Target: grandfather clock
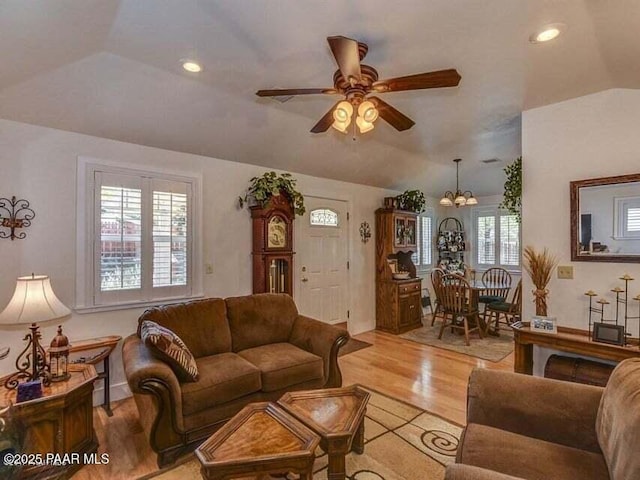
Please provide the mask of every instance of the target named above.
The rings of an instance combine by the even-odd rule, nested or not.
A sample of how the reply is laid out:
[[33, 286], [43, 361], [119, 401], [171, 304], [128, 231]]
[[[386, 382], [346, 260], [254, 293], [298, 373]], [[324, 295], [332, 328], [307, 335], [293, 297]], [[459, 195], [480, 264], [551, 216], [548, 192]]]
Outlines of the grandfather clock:
[[279, 195], [273, 196], [264, 207], [254, 206], [250, 208], [253, 225], [253, 293], [282, 293], [293, 294], [293, 284], [292, 280], [293, 270], [293, 228], [294, 212], [288, 197], [283, 192]]

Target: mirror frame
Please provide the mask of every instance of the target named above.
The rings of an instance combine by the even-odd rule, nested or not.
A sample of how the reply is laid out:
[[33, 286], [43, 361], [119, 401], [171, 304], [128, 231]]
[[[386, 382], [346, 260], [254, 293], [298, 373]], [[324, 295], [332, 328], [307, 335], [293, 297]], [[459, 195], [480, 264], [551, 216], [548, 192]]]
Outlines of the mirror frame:
[[571, 244], [571, 261], [577, 261], [623, 263], [640, 263], [640, 255], [579, 255], [578, 236], [578, 218], [580, 210], [579, 199], [579, 189], [585, 187], [640, 182], [640, 173], [616, 176], [596, 178], [570, 182], [570, 210]]

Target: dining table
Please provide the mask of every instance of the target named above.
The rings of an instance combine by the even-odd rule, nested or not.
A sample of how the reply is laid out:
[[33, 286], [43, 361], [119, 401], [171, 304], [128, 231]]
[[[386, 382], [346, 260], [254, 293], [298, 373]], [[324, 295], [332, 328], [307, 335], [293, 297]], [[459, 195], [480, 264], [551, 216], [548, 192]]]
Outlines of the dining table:
[[485, 321], [483, 315], [480, 315], [479, 308], [479, 297], [486, 291], [499, 291], [504, 297], [506, 299], [511, 288], [499, 283], [484, 281], [481, 279], [470, 279], [472, 280], [467, 280], [471, 291], [469, 302], [470, 306], [478, 311], [478, 322], [483, 332], [487, 330]]

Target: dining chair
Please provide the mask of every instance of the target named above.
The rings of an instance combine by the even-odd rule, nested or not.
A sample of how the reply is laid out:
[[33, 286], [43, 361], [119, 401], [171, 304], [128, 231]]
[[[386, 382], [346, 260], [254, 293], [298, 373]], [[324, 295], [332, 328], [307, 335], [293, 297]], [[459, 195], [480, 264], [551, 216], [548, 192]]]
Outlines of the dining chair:
[[431, 326], [433, 326], [437, 317], [438, 313], [443, 313], [442, 303], [441, 298], [441, 294], [442, 278], [445, 274], [444, 270], [440, 268], [434, 268], [431, 273], [431, 282], [433, 287], [435, 298], [435, 309], [432, 314], [432, 319]]
[[479, 314], [477, 306], [472, 305], [469, 301], [471, 294], [471, 287], [464, 277], [454, 274], [446, 274], [441, 279], [441, 302], [443, 309], [443, 321], [438, 338], [441, 339], [444, 331], [447, 326], [451, 326], [451, 329], [464, 330], [465, 343], [468, 347], [470, 345], [469, 334], [477, 330], [480, 339], [484, 337], [479, 321]]
[[494, 302], [487, 305], [485, 311], [485, 333], [489, 333], [489, 329], [495, 315], [495, 321], [494, 332], [499, 335], [499, 325], [501, 316], [504, 315], [506, 325], [509, 325], [521, 319], [522, 297], [522, 279], [517, 284], [510, 302]]
[[482, 276], [482, 283], [487, 286], [479, 297], [479, 303], [489, 304], [493, 302], [501, 301], [505, 301], [512, 284], [512, 278], [509, 272], [503, 268], [494, 267], [485, 271]]

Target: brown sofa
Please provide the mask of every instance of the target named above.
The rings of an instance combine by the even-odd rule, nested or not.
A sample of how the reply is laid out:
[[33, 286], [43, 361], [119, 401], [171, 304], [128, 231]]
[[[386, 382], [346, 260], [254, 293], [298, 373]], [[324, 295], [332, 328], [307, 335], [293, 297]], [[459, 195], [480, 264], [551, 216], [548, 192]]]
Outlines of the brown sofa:
[[626, 360], [618, 365], [604, 388], [498, 371], [474, 370], [469, 380], [467, 425], [457, 451], [456, 464], [447, 467], [446, 480], [640, 480], [640, 358]]
[[[337, 358], [338, 351], [350, 338], [346, 331], [298, 314], [296, 307], [290, 296], [282, 294], [258, 294], [242, 297], [202, 300], [148, 309], [139, 319], [138, 332], [126, 338], [122, 349], [125, 373], [139, 411], [141, 422], [158, 457], [159, 466], [173, 462], [178, 455], [197, 445], [249, 402], [277, 400], [286, 391], [341, 386], [342, 380]], [[145, 320], [151, 320], [171, 330], [180, 336], [195, 358], [199, 372], [199, 381], [181, 383], [167, 363], [156, 358], [140, 338], [140, 324]]]

